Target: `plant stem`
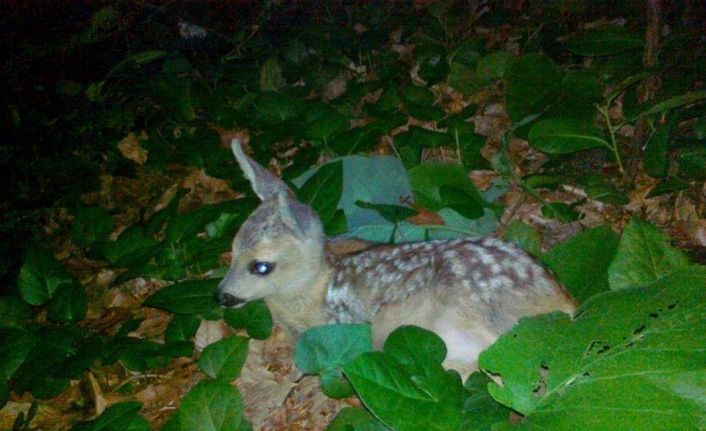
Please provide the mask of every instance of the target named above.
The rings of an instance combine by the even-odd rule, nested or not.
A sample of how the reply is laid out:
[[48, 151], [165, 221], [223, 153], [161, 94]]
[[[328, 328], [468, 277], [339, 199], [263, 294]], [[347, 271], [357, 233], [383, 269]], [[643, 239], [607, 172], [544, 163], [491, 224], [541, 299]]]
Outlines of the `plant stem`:
[[625, 174], [625, 171], [620, 154], [619, 153], [617, 144], [616, 133], [623, 125], [614, 126], [611, 121], [608, 106], [597, 106], [597, 109], [605, 119], [608, 128], [610, 139], [610, 144], [606, 145], [606, 146], [613, 154], [621, 174]]

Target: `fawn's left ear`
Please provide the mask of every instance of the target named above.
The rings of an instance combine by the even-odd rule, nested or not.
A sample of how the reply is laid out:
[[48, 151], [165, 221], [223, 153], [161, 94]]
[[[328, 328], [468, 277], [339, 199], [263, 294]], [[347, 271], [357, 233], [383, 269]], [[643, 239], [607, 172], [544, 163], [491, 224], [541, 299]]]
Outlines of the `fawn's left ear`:
[[311, 207], [295, 200], [289, 197], [287, 193], [280, 191], [277, 196], [277, 212], [283, 223], [291, 230], [294, 235], [303, 240], [309, 239], [316, 240], [323, 240], [323, 227], [319, 217]]
[[237, 138], [232, 140], [231, 147], [237, 161], [245, 176], [249, 181], [255, 193], [262, 201], [277, 198], [278, 194], [282, 192], [291, 196], [291, 191], [283, 181], [276, 176], [272, 174], [244, 153], [240, 142]]

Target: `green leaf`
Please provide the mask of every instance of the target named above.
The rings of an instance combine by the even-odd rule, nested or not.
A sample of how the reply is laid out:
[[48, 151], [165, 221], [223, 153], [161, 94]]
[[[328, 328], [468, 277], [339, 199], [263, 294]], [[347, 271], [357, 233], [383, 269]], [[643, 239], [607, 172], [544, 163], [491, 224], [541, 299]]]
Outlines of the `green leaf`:
[[252, 429], [243, 416], [244, 407], [239, 392], [236, 387], [224, 382], [204, 380], [198, 383], [185, 397], [180, 407], [179, 420], [182, 431], [247, 431]]
[[410, 325], [405, 325], [396, 329], [389, 335], [384, 344], [384, 352], [395, 358], [404, 368], [411, 375], [424, 375], [426, 371], [425, 369], [428, 364], [442, 364], [447, 354], [447, 349], [443, 340], [430, 330]]
[[516, 244], [521, 247], [524, 251], [533, 256], [538, 256], [541, 252], [541, 242], [537, 231], [531, 226], [526, 224], [519, 220], [515, 220], [508, 225], [503, 234], [503, 239]]
[[660, 178], [665, 176], [667, 172], [667, 156], [670, 139], [670, 134], [668, 125], [659, 125], [651, 134], [647, 140], [645, 147], [645, 152], [643, 160], [643, 164], [646, 172], [651, 176], [655, 178]]
[[527, 176], [522, 179], [524, 186], [531, 189], [547, 188], [548, 189], [555, 189], [561, 184], [563, 180], [560, 176], [550, 175], [531, 174]]
[[444, 194], [449, 201], [459, 197], [458, 192], [447, 192], [446, 188], [458, 190], [463, 194], [462, 201], [466, 203], [470, 201], [483, 207], [484, 202], [474, 185], [467, 175], [465, 168], [457, 164], [427, 163], [415, 167], [409, 170], [410, 181], [413, 189], [417, 204], [433, 211], [438, 211], [446, 206], [441, 193], [442, 187], [446, 187]]
[[180, 282], [170, 286], [165, 287], [153, 294], [143, 302], [143, 306], [153, 307], [179, 314], [194, 314], [207, 312], [219, 307], [214, 298], [219, 281], [218, 279], [209, 279], [205, 280], [196, 280]]
[[224, 309], [224, 319], [230, 326], [236, 329], [245, 328], [249, 336], [254, 339], [263, 340], [269, 337], [273, 328], [273, 322], [271, 313], [267, 305], [264, 300], [257, 300], [248, 302], [242, 306], [237, 308]]
[[314, 108], [309, 110], [305, 117], [306, 123], [304, 126], [304, 138], [316, 141], [325, 141], [331, 136], [336, 133], [345, 132], [348, 128], [349, 123], [347, 118], [329, 105], [321, 104], [317, 104]]
[[52, 321], [57, 322], [73, 322], [81, 320], [85, 317], [87, 311], [88, 301], [87, 295], [84, 287], [76, 283], [61, 285], [57, 290], [54, 299], [48, 304], [47, 311], [47, 318]]
[[255, 108], [260, 118], [265, 124], [273, 126], [294, 118], [297, 114], [303, 101], [293, 93], [281, 92], [261, 92], [255, 102]]
[[654, 282], [671, 273], [683, 270], [690, 264], [684, 253], [668, 244], [668, 240], [662, 232], [650, 224], [638, 218], [633, 218], [624, 229], [616, 255], [608, 271], [611, 290], [617, 290], [645, 285]]
[[[439, 363], [421, 363], [414, 367], [425, 370], [423, 375], [411, 375], [405, 366], [398, 361], [395, 356], [384, 352], [369, 352], [363, 354], [344, 366], [344, 371], [364, 405], [381, 421], [391, 428], [400, 431], [428, 430], [433, 431], [458, 430], [461, 422], [462, 392], [461, 383], [457, 374], [445, 372]], [[415, 358], [406, 358], [407, 361], [413, 362]]]
[[334, 419], [325, 430], [328, 431], [389, 431], [389, 428], [384, 425], [368, 412], [359, 408], [345, 407], [340, 410]]
[[469, 376], [464, 385], [464, 401], [462, 415], [462, 423], [461, 430], [491, 430], [493, 425], [507, 420], [511, 413], [511, 409], [494, 400], [488, 392], [488, 387], [492, 382], [491, 378], [480, 372], [474, 372]]
[[481, 58], [478, 62], [476, 70], [476, 75], [482, 84], [490, 84], [493, 80], [502, 78], [511, 64], [514, 57], [510, 52], [504, 51], [498, 51], [489, 54]]
[[550, 268], [561, 282], [577, 301], [582, 302], [595, 294], [609, 289], [608, 276], [608, 269], [617, 251], [619, 241], [618, 237], [609, 226], [598, 226], [579, 233], [566, 241], [553, 247], [541, 257], [542, 262]]
[[71, 431], [149, 431], [150, 427], [149, 422], [138, 414], [142, 404], [138, 401], [128, 401], [114, 404], [105, 409], [99, 417], [91, 421], [78, 424], [71, 428]]
[[237, 224], [240, 219], [239, 214], [223, 213], [218, 216], [218, 218], [205, 226], [205, 230], [209, 237], [209, 238], [216, 239], [226, 237], [233, 237], [237, 228]]
[[132, 226], [121, 233], [117, 240], [104, 243], [103, 249], [103, 253], [107, 260], [113, 265], [121, 267], [130, 267], [139, 263], [143, 263], [151, 258], [158, 253], [160, 249], [158, 241], [154, 239], [151, 235], [146, 235], [141, 226]]
[[471, 220], [480, 218], [484, 213], [482, 204], [476, 200], [474, 195], [470, 195], [463, 190], [459, 188], [443, 185], [439, 189], [439, 196], [444, 207], [453, 209], [454, 210], [463, 216]]
[[622, 206], [629, 203], [629, 198], [616, 190], [613, 186], [600, 183], [595, 183], [591, 184], [587, 184], [584, 189], [588, 197], [595, 200], [618, 206]]
[[507, 112], [513, 123], [517, 123], [528, 116], [538, 114], [545, 110], [555, 99], [561, 85], [562, 73], [555, 63], [547, 57], [535, 54], [528, 54], [515, 61], [506, 72], [505, 76], [506, 86], [505, 95]]
[[100, 207], [82, 207], [77, 210], [72, 226], [72, 241], [80, 247], [86, 248], [106, 240], [113, 228], [113, 222], [106, 210]]
[[245, 362], [248, 352], [248, 337], [233, 336], [231, 337], [222, 339], [207, 346], [201, 354], [198, 361], [200, 369], [207, 375], [213, 378], [224, 381], [230, 381], [236, 378], [239, 374]]
[[471, 96], [480, 90], [482, 87], [481, 83], [476, 73], [475, 69], [453, 62], [449, 64], [448, 84], [454, 89], [467, 96]]
[[430, 130], [416, 126], [412, 126], [405, 132], [398, 133], [394, 136], [394, 140], [397, 145], [401, 147], [426, 148], [436, 148], [442, 146], [449, 145], [452, 141], [452, 136], [447, 133]]
[[689, 184], [687, 182], [677, 178], [667, 178], [659, 183], [648, 193], [646, 197], [650, 198], [673, 192], [678, 191], [684, 190], [689, 188]]
[[577, 35], [569, 39], [566, 47], [572, 52], [584, 56], [600, 56], [611, 55], [627, 51], [639, 49], [642, 47], [644, 42], [642, 36], [629, 31], [625, 28], [613, 25], [610, 25], [605, 27], [585, 32]]
[[414, 58], [419, 63], [419, 76], [429, 84], [433, 84], [440, 81], [444, 80], [448, 71], [448, 67], [446, 59], [446, 51], [441, 45], [433, 44], [421, 45], [416, 47], [413, 54]]
[[14, 327], [23, 328], [30, 319], [31, 317], [31, 311], [29, 306], [17, 296], [0, 296], [0, 328], [9, 327]]
[[201, 322], [200, 318], [194, 315], [173, 315], [167, 327], [165, 334], [165, 342], [169, 342], [190, 341], [196, 333]]
[[650, 286], [606, 292], [591, 298], [570, 318], [562, 313], [553, 313], [524, 319], [480, 355], [479, 362], [481, 369], [501, 379], [502, 386], [492, 382], [488, 391], [497, 400], [521, 413], [526, 418], [514, 429], [589, 430], [632, 430], [647, 429], [657, 431], [696, 429], [706, 420], [706, 400], [703, 396], [706, 373], [706, 364], [703, 359], [706, 351], [706, 321], [703, 317], [706, 300], [706, 269], [692, 267], [668, 276]]
[[391, 223], [398, 223], [418, 214], [416, 210], [408, 207], [396, 205], [380, 204], [376, 204], [360, 201], [356, 201], [355, 204], [360, 207], [377, 211], [383, 218]]
[[584, 121], [568, 118], [558, 118], [542, 120], [533, 125], [529, 133], [529, 141], [531, 145], [544, 152], [552, 154], [566, 154], [602, 146], [609, 147], [608, 143], [604, 138], [601, 131], [592, 124]]
[[663, 114], [680, 107], [700, 102], [706, 99], [706, 90], [701, 90], [699, 91], [692, 91], [682, 95], [674, 96], [670, 98], [656, 103], [648, 109], [641, 112], [632, 118], [631, 122], [649, 115]]
[[542, 205], [541, 210], [542, 215], [546, 217], [553, 218], [566, 222], [570, 222], [575, 221], [579, 219], [581, 215], [572, 208], [572, 206], [562, 202], [553, 202]]
[[679, 165], [685, 176], [691, 179], [702, 179], [706, 178], [706, 148], [702, 146], [682, 152], [679, 159]]
[[32, 305], [41, 305], [53, 298], [55, 293], [61, 285], [69, 285], [76, 283], [71, 275], [54, 257], [51, 253], [38, 246], [31, 246], [26, 252], [18, 278], [18, 290], [23, 300]]
[[23, 329], [15, 328], [0, 328], [0, 342], [3, 348], [0, 352], [0, 381], [8, 381], [23, 363], [33, 349], [36, 342], [40, 341], [31, 333]]
[[297, 192], [297, 196], [299, 201], [308, 205], [315, 209], [325, 226], [333, 220], [342, 194], [343, 184], [343, 166], [342, 161], [334, 161], [319, 168], [301, 187]]
[[400, 92], [401, 97], [408, 103], [416, 104], [421, 105], [433, 105], [435, 101], [435, 97], [433, 92], [426, 87], [411, 85], [409, 85], [402, 88]]

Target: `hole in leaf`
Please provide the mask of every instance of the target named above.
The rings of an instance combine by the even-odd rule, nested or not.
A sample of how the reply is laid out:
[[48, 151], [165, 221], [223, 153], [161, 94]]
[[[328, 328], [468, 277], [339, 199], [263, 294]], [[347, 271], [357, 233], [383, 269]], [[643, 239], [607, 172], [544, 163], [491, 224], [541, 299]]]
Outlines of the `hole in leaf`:
[[538, 383], [533, 392], [537, 397], [541, 397], [545, 395], [547, 391], [547, 377], [549, 372], [549, 368], [545, 365], [540, 365], [540, 378]]
[[649, 314], [649, 317], [653, 318], [651, 319], [656, 319], [660, 317], [660, 314], [657, 312], [653, 312]]
[[494, 383], [500, 387], [503, 387], [504, 385], [503, 381], [502, 376], [501, 374], [490, 371], [486, 369], [481, 370], [487, 374]]
[[633, 335], [638, 335], [644, 331], [646, 327], [645, 325], [641, 325], [641, 326], [637, 328], [633, 331]]
[[678, 305], [675, 303], [668, 305], [667, 308], [669, 310], [675, 309], [674, 308]]

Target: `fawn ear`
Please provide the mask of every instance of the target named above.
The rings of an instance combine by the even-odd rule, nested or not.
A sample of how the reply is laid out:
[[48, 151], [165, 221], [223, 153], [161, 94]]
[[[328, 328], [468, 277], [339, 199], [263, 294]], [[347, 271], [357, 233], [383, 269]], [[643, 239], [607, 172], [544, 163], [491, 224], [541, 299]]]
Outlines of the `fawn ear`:
[[323, 228], [320, 219], [316, 213], [312, 208], [289, 197], [286, 192], [282, 191], [277, 194], [277, 211], [283, 223], [299, 238], [303, 240], [310, 240], [323, 241]]
[[263, 201], [275, 198], [281, 192], [287, 194], [291, 193], [286, 184], [276, 176], [272, 174], [244, 153], [240, 142], [237, 138], [232, 140], [231, 147], [237, 161], [245, 176], [249, 181], [256, 195]]

